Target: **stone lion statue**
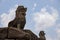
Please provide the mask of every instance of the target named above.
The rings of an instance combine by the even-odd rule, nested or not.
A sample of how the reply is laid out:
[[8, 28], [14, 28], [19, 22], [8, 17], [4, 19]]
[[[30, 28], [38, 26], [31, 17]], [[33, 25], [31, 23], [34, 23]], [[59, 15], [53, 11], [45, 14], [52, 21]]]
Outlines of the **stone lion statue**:
[[39, 36], [40, 37], [39, 40], [46, 40], [44, 31], [40, 31]]
[[24, 8], [24, 6], [18, 6], [16, 11], [16, 15], [14, 20], [13, 20], [8, 23], [8, 27], [13, 27], [21, 29], [23, 29], [26, 23], [26, 17], [25, 19], [27, 8]]

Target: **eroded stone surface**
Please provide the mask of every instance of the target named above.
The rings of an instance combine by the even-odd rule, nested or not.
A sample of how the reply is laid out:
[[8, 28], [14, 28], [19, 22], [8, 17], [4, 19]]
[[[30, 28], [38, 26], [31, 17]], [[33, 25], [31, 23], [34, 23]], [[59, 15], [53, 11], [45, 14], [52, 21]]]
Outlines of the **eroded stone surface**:
[[11, 27], [7, 28], [4, 28], [0, 29], [0, 38], [4, 39], [5, 38], [15, 38], [24, 39], [28, 40], [27, 39], [29, 40], [30, 38], [30, 34], [23, 31], [19, 29]]

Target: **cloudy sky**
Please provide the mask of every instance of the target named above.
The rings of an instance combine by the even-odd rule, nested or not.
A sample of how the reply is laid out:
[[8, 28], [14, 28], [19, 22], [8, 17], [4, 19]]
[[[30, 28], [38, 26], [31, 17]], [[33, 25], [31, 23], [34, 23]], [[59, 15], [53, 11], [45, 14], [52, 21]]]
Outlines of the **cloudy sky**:
[[46, 35], [44, 36], [46, 36], [46, 40], [60, 40], [60, 0], [0, 0], [0, 28], [7, 27], [8, 27], [8, 22], [14, 19], [15, 15], [15, 11], [19, 4], [20, 5], [24, 5], [22, 6], [27, 7], [26, 18], [26, 22], [25, 29], [30, 29], [32, 31], [38, 36], [38, 35], [41, 30], [45, 31]]

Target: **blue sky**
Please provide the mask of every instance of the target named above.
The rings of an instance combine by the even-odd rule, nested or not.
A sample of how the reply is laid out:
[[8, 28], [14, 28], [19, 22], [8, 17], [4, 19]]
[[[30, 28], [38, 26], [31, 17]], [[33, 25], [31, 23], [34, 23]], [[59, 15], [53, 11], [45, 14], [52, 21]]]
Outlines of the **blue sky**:
[[26, 22], [27, 20], [25, 27], [25, 29], [30, 29], [32, 31], [38, 36], [39, 31], [44, 30], [46, 34], [46, 39], [49, 40], [60, 40], [60, 0], [0, 0], [0, 27], [2, 28], [3, 27], [7, 27], [8, 22], [14, 19], [15, 15], [15, 11], [18, 5], [24, 5], [22, 6], [27, 7], [27, 10], [26, 15], [27, 13], [26, 18]]

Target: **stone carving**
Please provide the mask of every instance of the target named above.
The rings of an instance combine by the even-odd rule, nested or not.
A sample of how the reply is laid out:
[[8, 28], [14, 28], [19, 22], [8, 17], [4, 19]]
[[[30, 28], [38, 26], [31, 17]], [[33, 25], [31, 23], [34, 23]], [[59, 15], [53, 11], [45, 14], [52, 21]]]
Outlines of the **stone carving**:
[[37, 40], [39, 38], [30, 30], [22, 30], [25, 32], [30, 34], [31, 38], [31, 40]]
[[[6, 39], [17, 39], [15, 38], [22, 40], [30, 40], [31, 38], [30, 34], [23, 31], [24, 30], [22, 30], [16, 28], [11, 27], [7, 28], [4, 28], [0, 29], [0, 38], [1, 40]], [[8, 32], [7, 33], [7, 31], [8, 31]]]
[[39, 40], [46, 40], [44, 31], [40, 31], [39, 36], [40, 37]]
[[9, 29], [5, 28], [0, 28], [0, 40], [2, 38], [6, 38], [7, 36], [7, 30]]
[[9, 31], [8, 34], [8, 38], [21, 38], [19, 39], [24, 38], [30, 38], [30, 35], [27, 33], [26, 33], [22, 30], [10, 27], [8, 30]]
[[26, 18], [25, 17], [27, 9], [28, 8], [24, 8], [24, 6], [18, 6], [17, 10], [16, 11], [16, 15], [15, 19], [10, 22], [9, 21], [8, 27], [15, 27], [19, 29], [23, 29], [26, 23]]
[[8, 23], [8, 27], [6, 28], [0, 28], [0, 40], [46, 40], [44, 31], [40, 31], [39, 35], [40, 37], [39, 38], [30, 30], [26, 30], [28, 29], [24, 30], [24, 27], [26, 23], [26, 17], [25, 19], [27, 8], [24, 8], [24, 6], [18, 6], [17, 11], [16, 9], [16, 14], [15, 19], [11, 21]]

